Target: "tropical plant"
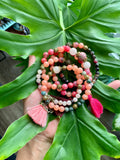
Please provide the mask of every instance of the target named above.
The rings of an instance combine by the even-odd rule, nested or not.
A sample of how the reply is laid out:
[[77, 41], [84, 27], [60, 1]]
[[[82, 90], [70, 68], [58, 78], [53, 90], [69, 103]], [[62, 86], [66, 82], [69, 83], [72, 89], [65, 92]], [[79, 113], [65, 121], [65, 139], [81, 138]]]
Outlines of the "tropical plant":
[[[22, 58], [27, 61], [29, 55], [36, 55], [36, 63], [27, 69], [15, 80], [1, 87], [0, 88], [0, 108], [5, 107], [30, 95], [37, 87], [35, 80], [35, 76], [40, 64], [40, 60], [44, 51], [46, 51], [51, 48], [55, 48], [64, 45], [68, 42], [72, 42], [76, 41], [85, 43], [87, 45], [93, 50], [95, 51], [96, 56], [99, 61], [101, 74], [104, 74], [115, 77], [119, 77], [120, 73], [120, 60], [109, 56], [109, 53], [116, 53], [120, 56], [120, 38], [113, 38], [108, 34], [119, 33], [120, 31], [120, 0], [75, 0], [74, 2], [66, 0], [0, 0], [0, 15], [11, 19], [29, 28], [31, 34], [25, 36], [3, 31], [0, 31], [0, 50], [6, 51], [10, 56], [14, 56], [18, 58]], [[84, 104], [81, 108], [64, 115], [61, 119], [52, 145], [45, 157], [44, 160], [52, 159], [61, 160], [59, 159], [72, 160], [74, 159], [79, 160], [99, 160], [101, 155], [105, 155], [116, 158], [120, 158], [120, 143], [115, 136], [108, 132], [98, 119], [93, 116], [88, 110]], [[0, 142], [0, 160], [3, 160], [21, 148], [36, 135], [45, 129], [33, 123], [27, 114], [11, 124]], [[98, 80], [95, 84], [92, 90], [93, 95], [101, 101], [104, 108], [114, 113], [120, 113], [120, 93]], [[53, 115], [49, 115], [48, 122], [55, 118]]]

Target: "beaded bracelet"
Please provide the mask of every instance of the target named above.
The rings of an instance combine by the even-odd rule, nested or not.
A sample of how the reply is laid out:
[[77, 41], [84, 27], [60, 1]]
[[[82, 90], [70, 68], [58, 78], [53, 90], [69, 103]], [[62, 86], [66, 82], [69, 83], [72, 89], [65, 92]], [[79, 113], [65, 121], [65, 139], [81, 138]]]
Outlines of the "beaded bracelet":
[[[99, 75], [99, 65], [95, 55], [93, 51], [82, 43], [79, 43], [75, 42], [71, 45], [69, 45], [58, 47], [55, 49], [49, 49], [49, 51], [43, 53], [43, 57], [41, 60], [42, 65], [40, 67], [36, 76], [36, 82], [38, 83], [38, 87], [42, 96], [42, 102], [48, 111], [54, 112], [67, 112], [78, 108], [83, 103], [87, 100], [89, 99], [89, 95], [91, 95], [91, 91], [90, 91], [93, 85], [97, 79]], [[92, 74], [90, 71], [91, 64], [88, 60], [88, 55], [91, 56], [95, 65], [95, 74], [94, 78], [92, 78]], [[47, 93], [48, 90], [56, 90], [59, 94], [60, 92], [61, 100], [59, 100], [56, 98], [52, 96]], [[70, 72], [69, 75], [74, 75], [74, 80], [72, 83], [70, 80], [66, 79], [64, 75], [63, 71], [67, 71]], [[66, 98], [66, 100], [62, 100], [62, 97]], [[74, 59], [75, 64], [71, 62]]]

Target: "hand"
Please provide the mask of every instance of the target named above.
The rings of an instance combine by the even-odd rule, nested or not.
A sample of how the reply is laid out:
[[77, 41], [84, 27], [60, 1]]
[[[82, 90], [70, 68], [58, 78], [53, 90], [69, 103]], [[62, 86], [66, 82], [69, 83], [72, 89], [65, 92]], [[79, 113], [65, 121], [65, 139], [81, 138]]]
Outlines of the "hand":
[[[56, 132], [59, 121], [59, 119], [56, 119], [52, 121], [48, 124], [48, 126], [45, 131], [44, 131], [36, 136], [29, 142], [18, 152], [16, 160], [43, 160], [43, 159], [45, 155], [52, 143], [54, 136]], [[42, 96], [41, 95], [38, 89], [36, 89], [29, 97], [24, 100], [24, 113], [27, 113], [27, 110], [31, 107], [38, 105], [41, 101]], [[30, 56], [29, 59], [29, 66], [31, 66], [35, 61], [35, 56]]]

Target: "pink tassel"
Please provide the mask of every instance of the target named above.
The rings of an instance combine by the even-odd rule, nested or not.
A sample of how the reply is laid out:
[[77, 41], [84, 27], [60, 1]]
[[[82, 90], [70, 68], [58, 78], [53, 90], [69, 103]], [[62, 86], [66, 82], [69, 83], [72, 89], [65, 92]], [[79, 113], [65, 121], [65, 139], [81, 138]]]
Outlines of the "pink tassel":
[[32, 119], [35, 123], [43, 127], [45, 127], [47, 123], [47, 112], [41, 104], [38, 105], [33, 107], [29, 109], [27, 113], [28, 113], [28, 114]]
[[89, 99], [88, 97], [89, 100], [92, 112], [97, 118], [101, 118], [100, 117], [103, 112], [103, 108], [102, 104], [96, 99], [91, 97], [93, 96], [89, 95]]

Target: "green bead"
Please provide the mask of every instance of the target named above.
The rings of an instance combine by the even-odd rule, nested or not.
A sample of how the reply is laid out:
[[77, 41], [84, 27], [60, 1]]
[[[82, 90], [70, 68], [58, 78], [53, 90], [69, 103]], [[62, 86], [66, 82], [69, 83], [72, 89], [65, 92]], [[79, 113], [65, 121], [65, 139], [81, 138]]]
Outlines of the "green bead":
[[65, 107], [65, 112], [69, 112], [69, 108], [67, 107]]
[[89, 79], [88, 78], [87, 83], [91, 83], [91, 80]]
[[60, 84], [56, 87], [59, 89], [61, 89], [62, 86]]
[[74, 110], [73, 107], [70, 107], [69, 110], [72, 111]]
[[43, 99], [45, 102], [48, 98], [49, 97], [45, 95], [44, 97], [43, 95]]
[[64, 70], [66, 70], [67, 67], [65, 65], [61, 68]]
[[66, 64], [69, 64], [67, 65], [71, 64], [71, 62], [68, 58], [68, 60], [66, 60]]
[[58, 48], [56, 48], [55, 47], [54, 52], [58, 52]]
[[45, 69], [44, 65], [40, 65], [42, 66], [40, 67], [42, 70]]
[[52, 72], [48, 72], [48, 74], [51, 78], [52, 75]]
[[82, 87], [83, 86], [79, 84], [78, 87], [78, 89], [81, 89]]
[[81, 102], [77, 102], [78, 107], [80, 107], [82, 105]]
[[88, 81], [89, 77], [88, 75], [83, 76], [86, 78], [84, 79], [87, 79]]
[[80, 102], [83, 103], [86, 101], [82, 99], [81, 98]]
[[78, 105], [77, 104], [73, 104], [72, 108], [73, 106], [73, 109], [77, 109], [78, 107]]
[[86, 72], [84, 71], [83, 70], [82, 75], [86, 75]]

